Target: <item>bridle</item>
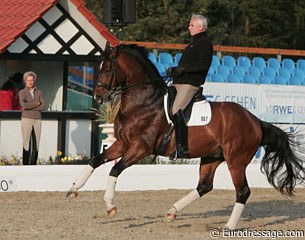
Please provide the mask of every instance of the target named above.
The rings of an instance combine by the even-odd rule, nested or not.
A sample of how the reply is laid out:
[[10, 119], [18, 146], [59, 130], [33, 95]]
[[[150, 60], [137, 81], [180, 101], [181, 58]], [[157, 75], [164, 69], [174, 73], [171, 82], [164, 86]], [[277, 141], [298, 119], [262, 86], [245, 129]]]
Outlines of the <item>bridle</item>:
[[[116, 51], [115, 55], [110, 58], [110, 60], [113, 66], [111, 71], [111, 75], [109, 83], [102, 83], [98, 82], [96, 86], [99, 87], [103, 88], [108, 92], [114, 91], [111, 88], [112, 85], [116, 86], [117, 82], [116, 74], [118, 67], [118, 62], [117, 57], [119, 53], [119, 45], [116, 49]], [[100, 77], [101, 76], [98, 76], [98, 80]], [[114, 81], [114, 85], [113, 83]], [[115, 86], [114, 88], [116, 88]]]
[[168, 77], [166, 76], [153, 79], [148, 79], [148, 81], [144, 81], [143, 83], [137, 84], [125, 85], [117, 86], [117, 79], [118, 61], [117, 57], [118, 58], [120, 51], [119, 46], [118, 46], [114, 55], [110, 57], [109, 61], [113, 64], [112, 65], [110, 80], [109, 83], [102, 83], [98, 82], [95, 86], [102, 88], [106, 91], [110, 98], [112, 98], [116, 95], [119, 95], [126, 92], [131, 90], [139, 86], [141, 86], [149, 84], [156, 84], [158, 83], [162, 85], [166, 85], [166, 81], [163, 79]]

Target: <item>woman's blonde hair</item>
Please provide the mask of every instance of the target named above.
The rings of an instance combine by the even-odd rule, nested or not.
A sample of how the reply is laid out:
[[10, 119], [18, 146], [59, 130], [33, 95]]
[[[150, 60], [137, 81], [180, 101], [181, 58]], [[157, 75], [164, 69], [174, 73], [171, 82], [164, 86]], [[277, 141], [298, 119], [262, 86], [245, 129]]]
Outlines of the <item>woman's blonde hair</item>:
[[25, 81], [28, 77], [33, 76], [35, 82], [37, 78], [37, 74], [36, 73], [32, 71], [27, 71], [29, 72], [25, 72], [23, 76], [23, 80]]

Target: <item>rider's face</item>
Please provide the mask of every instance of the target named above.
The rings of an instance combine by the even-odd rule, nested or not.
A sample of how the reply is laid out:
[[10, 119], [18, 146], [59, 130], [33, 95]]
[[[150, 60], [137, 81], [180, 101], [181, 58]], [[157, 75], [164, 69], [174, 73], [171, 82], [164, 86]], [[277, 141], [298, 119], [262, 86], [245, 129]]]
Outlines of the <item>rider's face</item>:
[[198, 19], [196, 18], [192, 18], [190, 21], [188, 29], [190, 33], [191, 36], [193, 36], [199, 33], [204, 31], [204, 29], [202, 25], [201, 27], [198, 23]]

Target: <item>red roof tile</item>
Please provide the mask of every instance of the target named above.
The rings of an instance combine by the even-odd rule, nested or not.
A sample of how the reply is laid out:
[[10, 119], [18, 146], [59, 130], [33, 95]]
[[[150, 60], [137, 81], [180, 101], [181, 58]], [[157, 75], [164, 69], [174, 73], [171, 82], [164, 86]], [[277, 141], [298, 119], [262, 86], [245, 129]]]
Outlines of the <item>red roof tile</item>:
[[[59, 0], [1, 0], [0, 3], [0, 53], [2, 53], [15, 41], [33, 24], [47, 12], [51, 8], [59, 2]], [[70, 0], [84, 16], [97, 30], [101, 35], [105, 38], [114, 46], [118, 44], [119, 40], [109, 33], [108, 29], [98, 21], [94, 15], [86, 8], [84, 3], [80, 0]]]
[[0, 53], [4, 52], [9, 45], [10, 45], [17, 39], [38, 19], [48, 10], [56, 4], [59, 0], [23, 0], [2, 0], [0, 3]]
[[110, 43], [113, 46], [115, 46], [119, 44], [120, 42], [117, 38], [110, 33], [109, 32], [107, 28], [97, 20], [96, 16], [89, 11], [85, 6], [84, 2], [81, 0], [70, 0], [90, 23], [99, 31], [101, 35], [105, 37]]

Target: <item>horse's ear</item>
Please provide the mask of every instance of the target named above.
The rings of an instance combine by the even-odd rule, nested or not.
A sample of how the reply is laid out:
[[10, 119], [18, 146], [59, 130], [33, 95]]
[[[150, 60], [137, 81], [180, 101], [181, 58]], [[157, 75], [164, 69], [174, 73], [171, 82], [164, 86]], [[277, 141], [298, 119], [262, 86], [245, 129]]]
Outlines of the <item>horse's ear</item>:
[[106, 51], [110, 50], [111, 46], [109, 41], [107, 41], [105, 47], [104, 51], [106, 52]]
[[120, 50], [120, 45], [119, 45], [115, 47], [115, 56], [118, 57]]

